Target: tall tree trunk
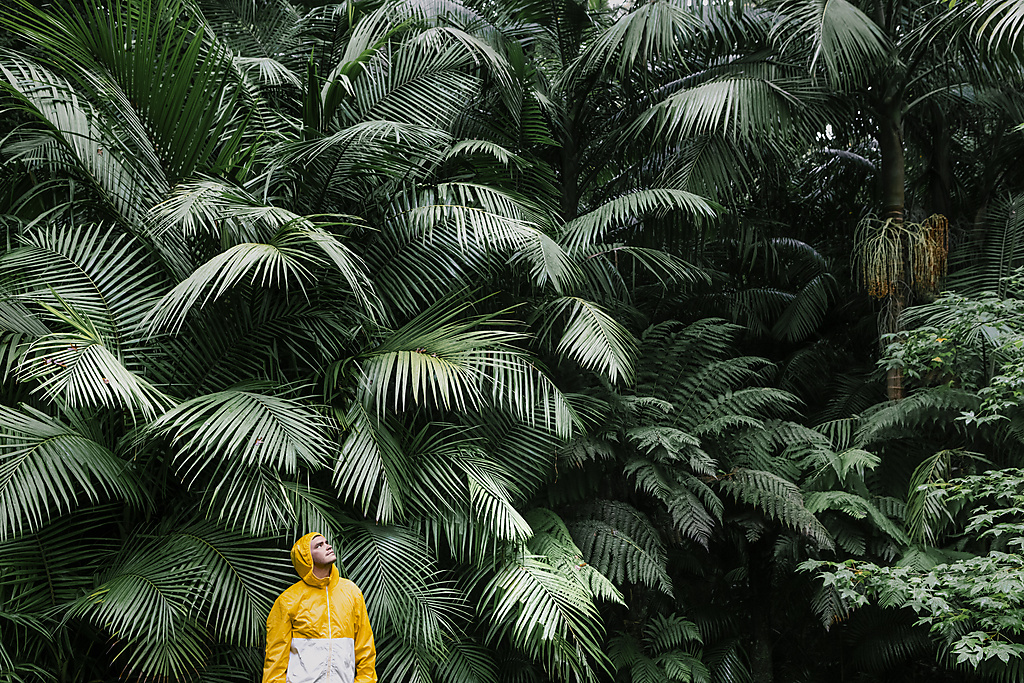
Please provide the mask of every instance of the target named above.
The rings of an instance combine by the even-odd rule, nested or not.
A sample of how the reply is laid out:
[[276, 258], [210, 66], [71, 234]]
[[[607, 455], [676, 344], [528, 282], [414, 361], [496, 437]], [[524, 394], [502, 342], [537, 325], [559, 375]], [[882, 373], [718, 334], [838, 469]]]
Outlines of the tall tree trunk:
[[944, 111], [939, 103], [932, 101], [930, 106], [931, 112], [930, 130], [932, 143], [932, 150], [930, 168], [929, 196], [930, 202], [929, 213], [942, 215], [951, 218], [951, 210], [952, 174], [950, 133]]
[[774, 544], [778, 534], [767, 534], [750, 545], [748, 551], [748, 582], [751, 592], [750, 616], [751, 620], [751, 641], [750, 656], [751, 678], [753, 683], [774, 683], [774, 661], [775, 631], [773, 624], [773, 564]]
[[569, 221], [577, 217], [579, 209], [579, 178], [581, 158], [581, 151], [577, 145], [576, 126], [580, 110], [578, 102], [569, 107], [564, 120], [564, 131], [560, 147], [560, 165], [561, 203], [560, 207], [563, 220]]
[[[878, 107], [878, 140], [881, 157], [880, 170], [880, 194], [883, 210], [883, 219], [890, 219], [902, 223], [904, 219], [905, 203], [905, 158], [902, 129], [902, 97], [896, 94], [887, 94]], [[893, 333], [900, 330], [902, 313], [907, 306], [909, 294], [909, 277], [904, 276], [886, 302], [880, 315], [879, 326], [880, 339], [883, 334]], [[899, 400], [904, 396], [902, 368], [891, 368], [887, 374], [887, 395], [890, 400]], [[908, 265], [904, 259], [903, 272], [907, 271]]]
[[561, 211], [563, 220], [568, 221], [576, 218], [579, 207], [579, 189], [578, 185], [579, 177], [579, 156], [573, 139], [569, 134], [563, 143], [561, 149]]
[[881, 157], [880, 170], [881, 196], [883, 211], [883, 218], [892, 218], [902, 221], [904, 217], [905, 199], [905, 161], [902, 130], [902, 98], [897, 96], [885, 97], [879, 108], [878, 139]]
[[770, 621], [766, 605], [764, 613], [754, 613], [753, 634], [752, 632], [753, 641], [750, 655], [751, 679], [753, 683], [774, 683], [774, 666], [772, 633], [770, 625]]

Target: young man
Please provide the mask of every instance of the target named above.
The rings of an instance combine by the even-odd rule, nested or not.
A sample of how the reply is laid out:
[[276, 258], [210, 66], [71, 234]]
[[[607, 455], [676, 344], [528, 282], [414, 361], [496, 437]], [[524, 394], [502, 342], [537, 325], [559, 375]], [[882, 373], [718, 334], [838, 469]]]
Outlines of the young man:
[[353, 582], [340, 578], [335, 566], [336, 554], [321, 534], [311, 533], [299, 539], [291, 549], [292, 562], [301, 580], [284, 591], [275, 602], [267, 621], [267, 643], [262, 683], [309, 683], [324, 681], [335, 683], [376, 683], [375, 647], [363, 596]]

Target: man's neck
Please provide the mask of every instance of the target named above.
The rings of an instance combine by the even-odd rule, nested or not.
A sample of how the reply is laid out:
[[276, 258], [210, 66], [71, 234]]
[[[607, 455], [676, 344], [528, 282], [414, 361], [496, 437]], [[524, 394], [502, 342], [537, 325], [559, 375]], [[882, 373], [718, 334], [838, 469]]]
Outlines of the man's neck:
[[329, 565], [314, 565], [312, 570], [312, 574], [319, 579], [323, 579], [329, 577], [331, 572], [332, 565], [328, 564]]

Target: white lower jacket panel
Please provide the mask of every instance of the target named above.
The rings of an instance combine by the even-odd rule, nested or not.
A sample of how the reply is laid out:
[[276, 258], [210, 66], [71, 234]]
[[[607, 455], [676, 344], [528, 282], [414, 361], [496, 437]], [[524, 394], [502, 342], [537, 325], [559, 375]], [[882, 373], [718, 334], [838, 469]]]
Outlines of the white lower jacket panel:
[[352, 638], [317, 639], [299, 638], [292, 637], [286, 679], [287, 683], [353, 683], [355, 675], [355, 663], [354, 642]]

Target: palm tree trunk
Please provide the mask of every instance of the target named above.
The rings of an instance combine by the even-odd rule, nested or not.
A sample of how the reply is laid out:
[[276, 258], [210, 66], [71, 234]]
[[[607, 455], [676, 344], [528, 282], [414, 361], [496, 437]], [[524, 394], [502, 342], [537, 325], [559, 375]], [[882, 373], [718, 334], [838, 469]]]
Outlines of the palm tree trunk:
[[885, 98], [879, 108], [878, 139], [881, 158], [880, 169], [881, 195], [884, 217], [902, 221], [905, 204], [905, 161], [902, 130], [902, 97], [890, 96]]
[[930, 195], [931, 206], [929, 213], [951, 217], [952, 170], [950, 134], [946, 117], [941, 105], [936, 102], [931, 102], [932, 113], [931, 122], [932, 156], [931, 160]]
[[[903, 100], [899, 94], [887, 94], [878, 108], [878, 139], [881, 158], [880, 169], [880, 192], [884, 218], [903, 223], [905, 206], [905, 158], [902, 129], [902, 116]], [[879, 335], [900, 331], [902, 313], [908, 303], [908, 278], [904, 276], [880, 314]], [[887, 397], [894, 402], [904, 396], [902, 368], [891, 368], [887, 374]], [[904, 263], [904, 274], [909, 265]]]

